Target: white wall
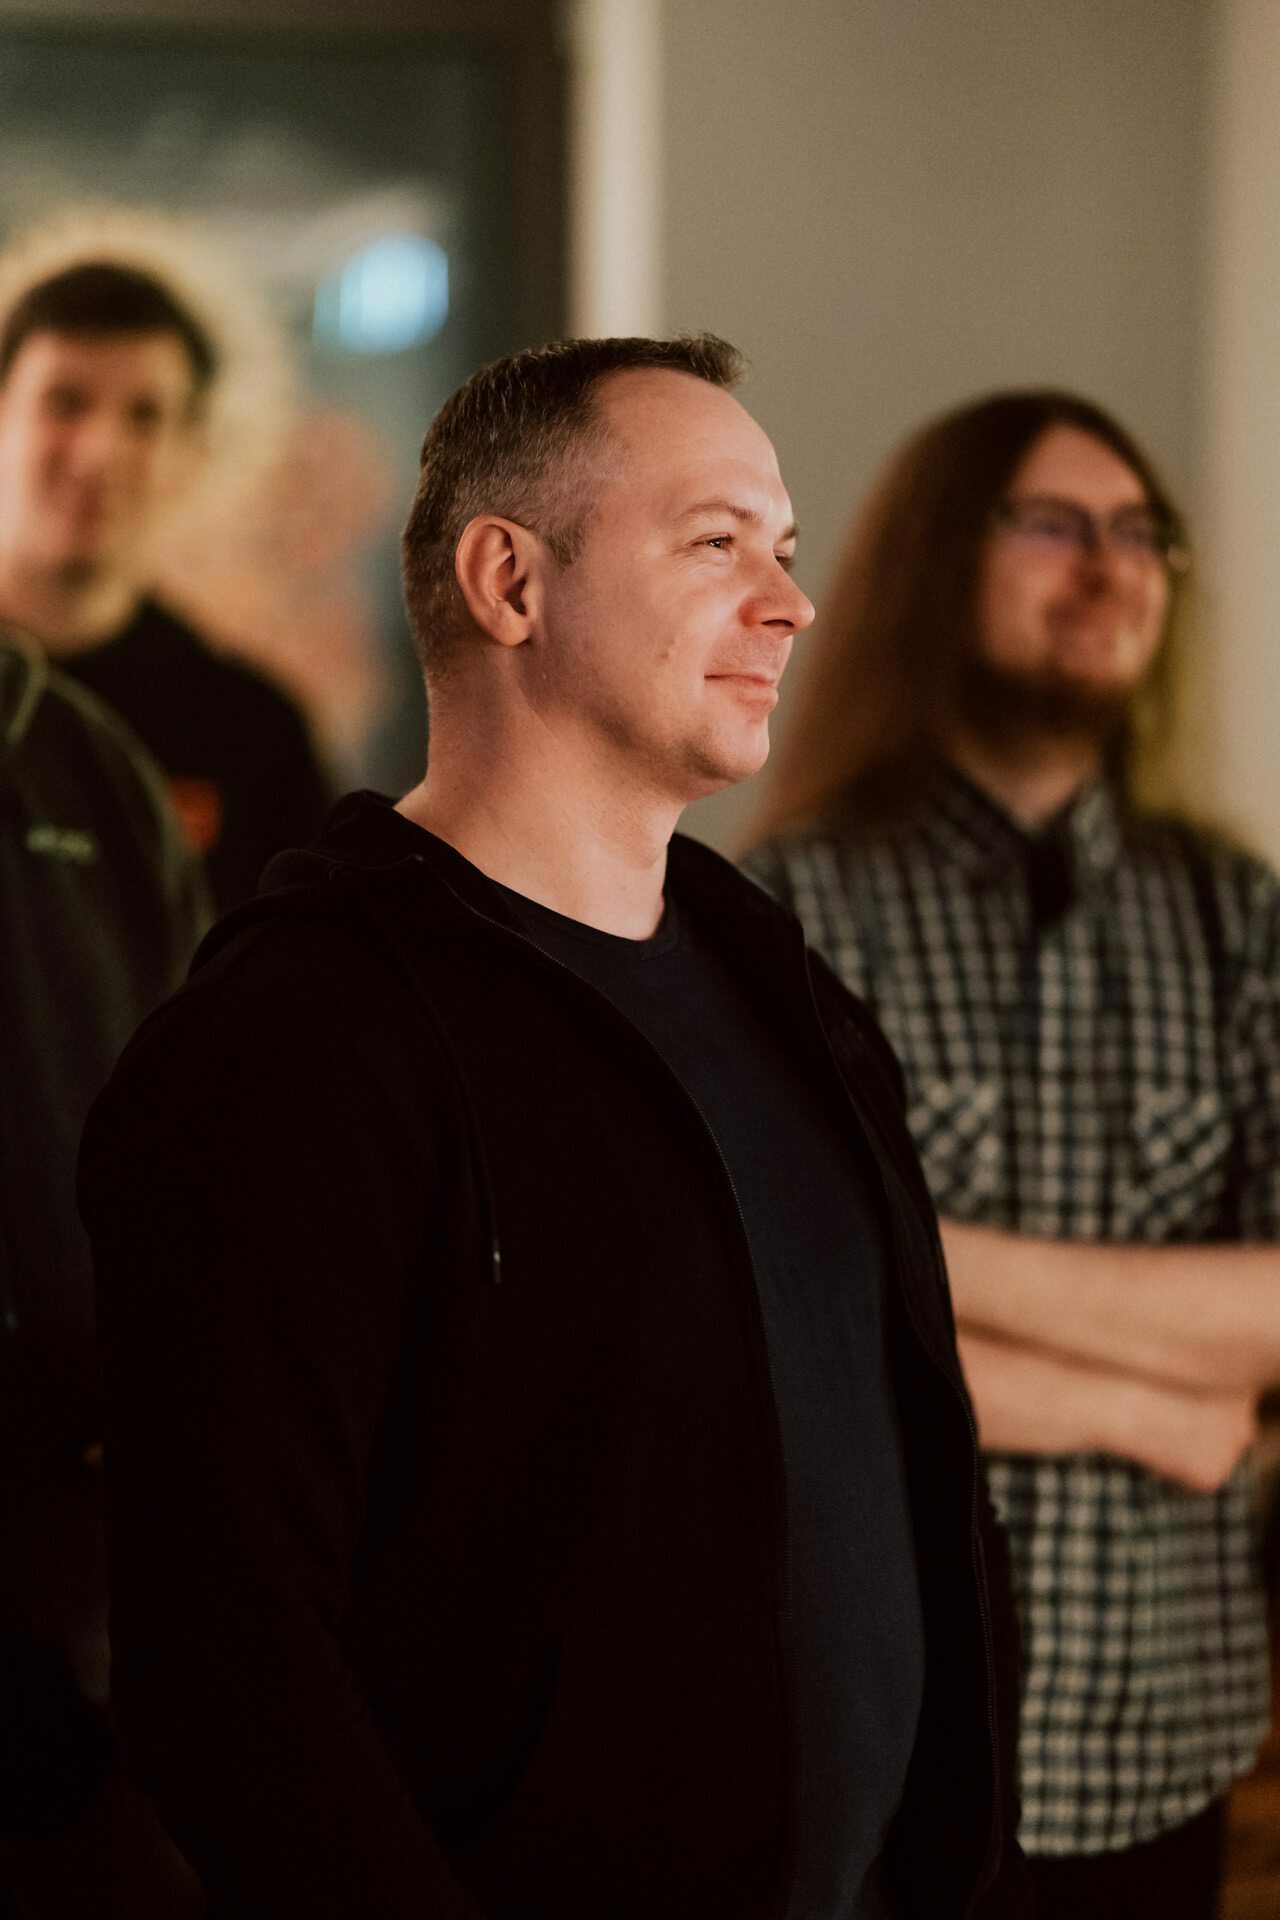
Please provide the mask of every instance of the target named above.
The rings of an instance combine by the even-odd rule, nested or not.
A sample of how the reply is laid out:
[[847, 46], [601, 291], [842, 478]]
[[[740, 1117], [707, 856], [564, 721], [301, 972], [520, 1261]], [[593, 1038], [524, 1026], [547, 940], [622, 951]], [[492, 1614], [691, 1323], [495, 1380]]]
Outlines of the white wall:
[[[669, 0], [664, 0], [662, 262], [667, 327], [712, 327], [745, 348], [754, 365], [746, 401], [774, 435], [802, 528], [802, 581], [818, 599], [851, 509], [889, 449], [927, 414], [989, 388], [1023, 382], [1063, 382], [1114, 408], [1150, 445], [1177, 487], [1198, 497], [1209, 58], [1216, 9], [1198, 0]], [[739, 833], [753, 803], [750, 788], [706, 802], [687, 817], [692, 829], [722, 844]], [[1280, 38], [1280, 0], [1258, 0], [1255, 8]], [[1280, 263], [1280, 211], [1269, 257]]]

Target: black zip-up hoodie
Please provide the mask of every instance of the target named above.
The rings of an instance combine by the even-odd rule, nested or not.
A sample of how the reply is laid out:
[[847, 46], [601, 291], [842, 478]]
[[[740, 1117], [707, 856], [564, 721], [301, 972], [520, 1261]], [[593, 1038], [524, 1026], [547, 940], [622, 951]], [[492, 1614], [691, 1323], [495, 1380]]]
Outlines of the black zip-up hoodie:
[[[795, 1771], [783, 1560], [785, 1486], [760, 1315], [745, 1233], [714, 1142], [666, 1066], [610, 1004], [528, 939], [491, 881], [370, 795], [339, 808], [319, 849], [275, 862], [267, 895], [214, 930], [186, 988], [144, 1026], [93, 1113], [82, 1156], [82, 1205], [98, 1264], [105, 1383], [117, 1710], [140, 1772], [180, 1843], [237, 1914], [489, 1920], [780, 1920], [787, 1912]], [[993, 1544], [932, 1215], [903, 1121], [897, 1066], [867, 1013], [805, 949], [799, 925], [713, 853], [677, 837], [668, 886], [817, 1075], [838, 1071], [849, 1093], [851, 1133], [871, 1146], [893, 1225], [891, 1329], [928, 1641], [925, 1704], [889, 1864], [904, 1918], [1022, 1913], [1011, 1798], [1014, 1641], [1005, 1575], [989, 1572]]]

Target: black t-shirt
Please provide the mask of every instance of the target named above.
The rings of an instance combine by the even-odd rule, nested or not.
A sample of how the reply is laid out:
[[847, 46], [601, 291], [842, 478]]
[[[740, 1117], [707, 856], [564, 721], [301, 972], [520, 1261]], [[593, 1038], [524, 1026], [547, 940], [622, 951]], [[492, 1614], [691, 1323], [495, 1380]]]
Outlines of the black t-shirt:
[[309, 845], [320, 830], [332, 796], [300, 713], [283, 691], [247, 665], [211, 650], [191, 628], [154, 602], [144, 602], [128, 628], [100, 645], [58, 658], [57, 665], [122, 715], [168, 776], [172, 799], [194, 850], [202, 856], [219, 914], [253, 896], [266, 863], [283, 848]]
[[653, 939], [633, 942], [585, 926], [503, 889], [532, 940], [604, 994], [656, 1048], [698, 1107], [723, 1157], [741, 1209], [756, 1278], [781, 1437], [786, 1479], [789, 1614], [798, 1688], [799, 1794], [796, 1874], [787, 1920], [867, 1920], [894, 1910], [878, 1874], [885, 1833], [901, 1797], [923, 1694], [924, 1643], [907, 1496], [888, 1370], [882, 1304], [887, 1246], [868, 1150], [859, 1153], [853, 1119], [835, 1076], [797, 1062], [733, 975], [671, 907]]

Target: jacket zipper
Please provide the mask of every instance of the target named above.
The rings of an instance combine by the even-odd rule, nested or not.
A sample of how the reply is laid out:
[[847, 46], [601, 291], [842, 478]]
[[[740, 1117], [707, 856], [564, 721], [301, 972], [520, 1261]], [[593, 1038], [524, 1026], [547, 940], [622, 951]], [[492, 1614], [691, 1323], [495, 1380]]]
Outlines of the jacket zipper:
[[[471, 1139], [478, 1165], [486, 1213], [487, 1262], [490, 1281], [495, 1288], [503, 1284], [502, 1253], [498, 1224], [496, 1189], [474, 1100], [468, 1082], [431, 998], [425, 991], [397, 930], [369, 888], [362, 888], [366, 903], [386, 935], [398, 967], [408, 984], [412, 998], [419, 1007], [452, 1074], [465, 1110]], [[351, 875], [361, 885], [362, 869], [336, 866], [330, 870], [329, 879]], [[410, 856], [414, 865], [424, 865], [421, 856]]]
[[[523, 944], [590, 993], [634, 1034], [696, 1117], [718, 1161], [732, 1200], [750, 1283], [753, 1322], [759, 1345], [757, 1360], [777, 1442], [773, 1450], [773, 1501], [777, 1518], [780, 1572], [778, 1647], [784, 1685], [784, 1711], [788, 1744], [795, 1763], [786, 1802], [781, 1854], [772, 1920], [783, 1920], [789, 1896], [796, 1841], [796, 1797], [798, 1792], [800, 1755], [795, 1697], [794, 1654], [789, 1615], [789, 1557], [785, 1494], [785, 1473], [781, 1457], [780, 1431], [753, 1257], [741, 1200], [720, 1143], [701, 1108], [658, 1049], [628, 1015], [594, 985], [520, 929], [506, 925], [465, 900], [462, 907], [503, 936]], [[501, 1260], [495, 1235], [494, 1259]], [[478, 1125], [473, 1106], [469, 1107], [474, 1125]]]
[[[741, 1201], [720, 1144], [701, 1109], [653, 1043], [612, 1000], [521, 929], [498, 920], [464, 898], [445, 879], [443, 883], [465, 912], [507, 939], [522, 944], [589, 993], [637, 1037], [697, 1119], [716, 1156], [732, 1201], [751, 1283], [754, 1326], [760, 1345], [758, 1365], [776, 1436], [778, 1422], [755, 1272]], [[998, 1863], [1002, 1824], [999, 1794], [999, 1738], [993, 1697], [995, 1661], [978, 1519], [979, 1452], [976, 1430], [966, 1396], [936, 1355], [919, 1319], [910, 1287], [903, 1288], [908, 1314], [918, 1342], [960, 1406], [968, 1429], [974, 1466], [970, 1484], [970, 1557], [987, 1667], [987, 1720], [993, 1767], [992, 1826], [987, 1859], [965, 1910], [969, 1911], [991, 1883]], [[789, 1566], [783, 1469], [779, 1439], [774, 1449], [772, 1496], [778, 1523], [780, 1586], [779, 1656], [782, 1668], [787, 1735], [795, 1766], [787, 1803], [773, 1920], [785, 1915], [796, 1845], [795, 1808], [800, 1756], [795, 1704], [794, 1655], [787, 1608]], [[497, 1231], [496, 1194], [477, 1114], [467, 1081], [395, 928], [379, 908], [375, 907], [419, 1004], [426, 1008], [429, 1023], [449, 1060], [464, 1100], [480, 1163], [490, 1221], [490, 1273], [494, 1285], [501, 1284], [501, 1248]], [[808, 1000], [828, 1057], [859, 1128], [874, 1135], [886, 1160], [893, 1158], [874, 1122], [867, 1121], [845, 1080], [819, 1009], [806, 954], [803, 961]], [[901, 1272], [911, 1265], [896, 1208], [890, 1203], [891, 1232]], [[945, 1269], [935, 1231], [934, 1258], [940, 1285]], [[414, 854], [412, 864], [425, 867], [424, 857]]]

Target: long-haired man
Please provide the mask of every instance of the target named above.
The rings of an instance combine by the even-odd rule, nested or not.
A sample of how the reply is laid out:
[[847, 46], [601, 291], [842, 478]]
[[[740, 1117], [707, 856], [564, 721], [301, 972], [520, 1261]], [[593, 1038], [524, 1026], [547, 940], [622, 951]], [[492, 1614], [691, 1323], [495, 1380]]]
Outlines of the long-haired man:
[[811, 939], [875, 1009], [906, 1067], [911, 1124], [941, 1216], [966, 1365], [994, 1492], [1012, 1538], [1027, 1660], [1021, 1746], [1024, 1846], [1033, 1857], [1039, 1914], [1210, 1916], [1215, 1906], [1225, 1794], [1264, 1736], [1268, 1704], [1264, 1604], [1255, 1570], [1247, 1449], [1257, 1391], [1280, 1371], [1280, 888], [1262, 864], [1138, 800], [1168, 712], [1174, 637], [1188, 554], [1182, 518], [1142, 448], [1102, 410], [1063, 392], [1013, 392], [990, 397], [933, 422], [898, 454], [854, 527], [797, 720], [782, 749], [750, 868], [803, 918]]

